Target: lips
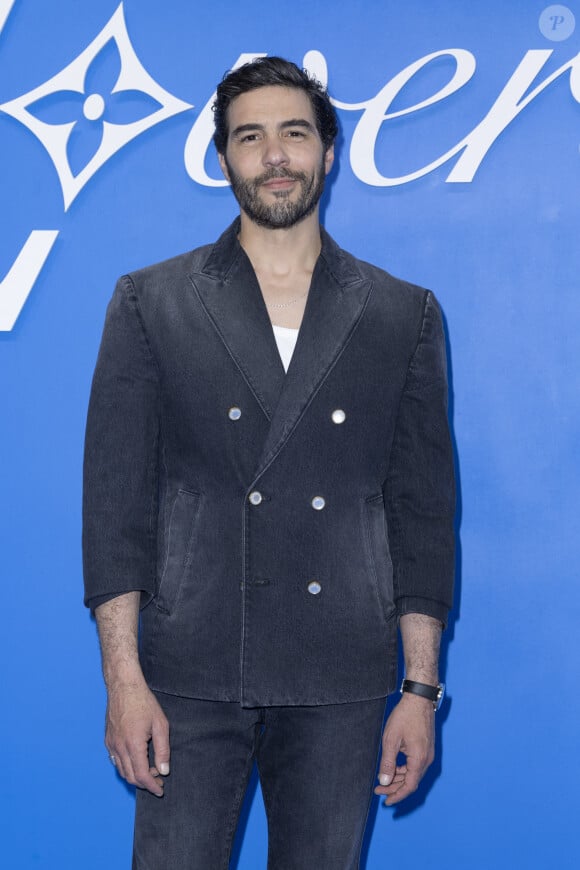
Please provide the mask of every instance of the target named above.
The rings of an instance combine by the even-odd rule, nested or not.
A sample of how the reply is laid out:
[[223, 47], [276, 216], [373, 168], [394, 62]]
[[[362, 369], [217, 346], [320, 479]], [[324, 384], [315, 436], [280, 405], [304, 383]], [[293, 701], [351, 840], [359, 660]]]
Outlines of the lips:
[[296, 179], [285, 177], [281, 178], [277, 178], [264, 182], [263, 186], [270, 190], [278, 191], [279, 190], [284, 190], [288, 189], [294, 185]]

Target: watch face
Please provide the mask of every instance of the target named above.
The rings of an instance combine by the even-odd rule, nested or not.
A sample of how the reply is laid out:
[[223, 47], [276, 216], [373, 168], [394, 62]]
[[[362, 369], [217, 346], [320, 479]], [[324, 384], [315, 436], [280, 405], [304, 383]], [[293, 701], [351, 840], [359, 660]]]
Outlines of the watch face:
[[445, 684], [441, 683], [437, 685], [437, 698], [435, 702], [434, 701], [434, 706], [435, 710], [439, 710], [443, 701], [445, 693]]

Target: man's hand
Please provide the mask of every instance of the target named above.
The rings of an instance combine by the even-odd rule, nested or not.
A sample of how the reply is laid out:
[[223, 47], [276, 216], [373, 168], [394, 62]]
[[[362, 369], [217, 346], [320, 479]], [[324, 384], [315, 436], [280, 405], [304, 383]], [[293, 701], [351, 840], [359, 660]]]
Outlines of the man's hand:
[[[415, 791], [426, 770], [434, 758], [434, 713], [432, 701], [415, 695], [405, 693], [387, 720], [382, 741], [382, 756], [379, 771], [379, 779], [380, 785], [375, 788], [375, 794], [387, 796], [386, 805], [392, 805], [401, 801]], [[406, 756], [406, 764], [397, 767], [396, 761], [399, 751]]]
[[[105, 745], [120, 774], [128, 783], [147, 790], [159, 797], [163, 796], [163, 777], [169, 773], [170, 750], [169, 745], [169, 724], [154, 695], [144, 682], [130, 685], [123, 684], [110, 687], [109, 692], [106, 719]], [[154, 756], [154, 766], [150, 767], [148, 757], [148, 743], [152, 740]]]
[[[95, 613], [101, 646], [104, 676], [108, 692], [105, 743], [111, 759], [124, 779], [131, 784], [148, 790], [160, 798], [163, 794], [163, 777], [169, 773], [169, 724], [155, 697], [146, 684], [139, 662], [137, 647], [138, 619], [140, 592], [129, 592], [103, 603], [95, 609]], [[148, 757], [149, 740], [153, 743], [154, 766], [150, 767]]]

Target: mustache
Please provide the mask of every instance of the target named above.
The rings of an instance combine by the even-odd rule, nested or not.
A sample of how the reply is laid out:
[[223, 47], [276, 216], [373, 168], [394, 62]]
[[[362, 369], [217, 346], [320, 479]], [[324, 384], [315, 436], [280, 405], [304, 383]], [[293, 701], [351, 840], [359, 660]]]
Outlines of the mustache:
[[298, 181], [307, 181], [307, 174], [303, 172], [272, 168], [254, 179], [254, 185], [261, 185], [275, 179], [288, 179]]

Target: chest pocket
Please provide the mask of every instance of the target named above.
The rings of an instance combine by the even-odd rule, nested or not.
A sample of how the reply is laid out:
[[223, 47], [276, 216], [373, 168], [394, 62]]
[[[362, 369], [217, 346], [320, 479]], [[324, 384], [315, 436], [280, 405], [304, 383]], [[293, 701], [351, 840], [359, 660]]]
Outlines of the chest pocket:
[[198, 515], [201, 496], [197, 493], [179, 489], [172, 508], [167, 536], [166, 558], [156, 600], [156, 607], [163, 612], [169, 614], [177, 601], [183, 581], [193, 559]]

